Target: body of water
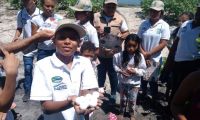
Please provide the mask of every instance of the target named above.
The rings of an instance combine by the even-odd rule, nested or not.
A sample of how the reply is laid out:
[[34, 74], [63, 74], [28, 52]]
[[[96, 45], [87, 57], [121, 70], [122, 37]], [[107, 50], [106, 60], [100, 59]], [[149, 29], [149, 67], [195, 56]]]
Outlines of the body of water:
[[142, 0], [118, 0], [118, 4], [121, 5], [134, 5], [139, 6]]

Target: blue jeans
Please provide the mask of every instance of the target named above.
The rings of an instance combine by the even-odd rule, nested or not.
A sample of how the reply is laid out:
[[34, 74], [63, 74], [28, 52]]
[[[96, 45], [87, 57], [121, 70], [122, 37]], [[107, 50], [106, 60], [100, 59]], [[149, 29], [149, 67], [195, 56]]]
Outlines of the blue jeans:
[[56, 50], [46, 50], [38, 49], [37, 61], [38, 61], [44, 58], [52, 55], [55, 51]]
[[99, 57], [100, 63], [97, 67], [98, 73], [98, 81], [99, 87], [104, 87], [104, 85], [106, 78], [106, 73], [108, 72], [109, 79], [110, 81], [111, 91], [111, 95], [116, 95], [117, 87], [118, 83], [117, 74], [114, 69], [113, 64], [113, 58], [103, 58]]
[[30, 93], [32, 81], [32, 77], [33, 63], [34, 57], [31, 57], [23, 56], [24, 68], [24, 78], [25, 76], [24, 82], [24, 86], [25, 94]]

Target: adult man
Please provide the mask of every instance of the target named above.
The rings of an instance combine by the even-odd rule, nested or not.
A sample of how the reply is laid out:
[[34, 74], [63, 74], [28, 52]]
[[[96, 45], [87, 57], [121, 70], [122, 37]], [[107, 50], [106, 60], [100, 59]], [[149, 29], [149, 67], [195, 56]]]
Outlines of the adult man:
[[116, 12], [117, 4], [117, 0], [105, 0], [103, 6], [103, 11], [99, 12], [94, 14], [94, 25], [97, 30], [99, 37], [99, 53], [98, 57], [100, 61], [100, 63], [97, 68], [98, 70], [98, 81], [99, 87], [104, 87], [104, 85], [106, 77], [106, 73], [108, 72], [111, 88], [111, 97], [113, 101], [111, 102], [115, 102], [115, 98], [118, 81], [117, 79], [117, 75], [113, 67], [113, 55], [118, 52], [121, 51], [121, 45], [123, 41], [129, 33], [127, 24], [126, 23], [124, 19], [120, 14]]

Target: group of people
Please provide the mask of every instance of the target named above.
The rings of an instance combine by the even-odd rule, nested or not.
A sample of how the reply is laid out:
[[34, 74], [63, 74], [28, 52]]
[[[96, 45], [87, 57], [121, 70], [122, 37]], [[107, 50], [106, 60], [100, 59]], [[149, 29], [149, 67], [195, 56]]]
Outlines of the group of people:
[[[36, 7], [38, 0], [22, 0], [23, 8], [17, 15], [17, 29], [13, 41], [7, 44], [1, 43], [1, 54], [4, 58], [0, 63], [6, 75], [1, 74], [2, 91], [0, 91], [0, 112], [7, 113], [13, 103], [15, 91], [16, 78], [19, 64], [19, 60], [12, 54], [23, 50], [24, 74], [24, 92], [23, 101], [28, 102], [30, 100], [40, 101], [42, 109], [44, 113], [43, 118], [47, 120], [63, 119], [68, 120], [81, 119], [89, 119], [93, 111], [101, 107], [103, 100], [104, 91], [98, 88], [104, 88], [107, 72], [109, 79], [111, 88], [110, 95], [110, 103], [115, 104], [117, 89], [120, 94], [120, 112], [118, 119], [123, 120], [124, 113], [128, 104], [128, 108], [131, 120], [136, 120], [135, 115], [137, 96], [140, 90], [144, 100], [148, 95], [148, 83], [150, 87], [150, 93], [154, 102], [158, 99], [158, 85], [159, 75], [162, 80], [167, 77], [168, 84], [172, 90], [170, 95], [169, 104], [171, 104], [171, 111], [175, 118], [179, 120], [197, 120], [200, 109], [198, 106], [200, 101], [199, 92], [200, 86], [198, 81], [199, 75], [199, 63], [200, 57], [197, 40], [200, 36], [200, 4], [193, 20], [186, 12], [180, 16], [183, 23], [177, 31], [173, 41], [167, 61], [160, 75], [160, 70], [162, 63], [162, 56], [161, 51], [168, 45], [170, 38], [170, 34], [169, 24], [162, 19], [164, 12], [164, 3], [159, 0], [154, 0], [151, 4], [149, 10], [149, 17], [142, 22], [137, 33], [130, 33], [124, 16], [117, 11], [117, 0], [104, 0], [102, 11], [95, 13], [92, 10], [92, 2], [89, 0], [78, 0], [76, 4], [69, 7], [74, 11], [75, 23], [70, 23], [60, 15], [54, 12], [58, 0], [41, 0], [42, 11]], [[96, 105], [84, 108], [77, 102], [79, 97], [94, 93], [95, 90], [98, 93]], [[185, 108], [186, 105], [191, 105], [188, 110], [186, 115]], [[34, 64], [34, 58], [37, 54], [37, 62]], [[22, 32], [23, 34], [23, 39], [19, 39]], [[190, 72], [196, 72], [186, 77]], [[172, 77], [168, 76], [172, 73]]]

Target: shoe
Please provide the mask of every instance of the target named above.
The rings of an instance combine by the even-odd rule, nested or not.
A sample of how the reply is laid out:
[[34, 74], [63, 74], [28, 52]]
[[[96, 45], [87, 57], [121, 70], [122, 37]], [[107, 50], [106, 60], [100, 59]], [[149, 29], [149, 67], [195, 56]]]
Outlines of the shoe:
[[23, 99], [22, 97], [23, 102], [28, 102], [30, 99], [30, 94], [24, 94]]

